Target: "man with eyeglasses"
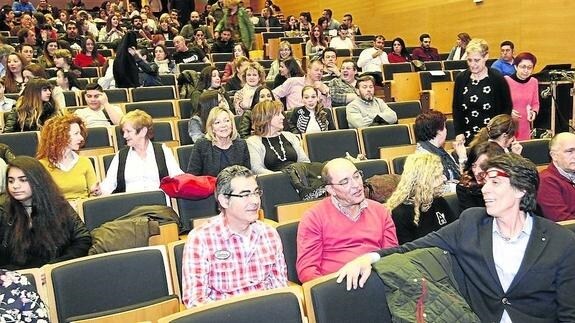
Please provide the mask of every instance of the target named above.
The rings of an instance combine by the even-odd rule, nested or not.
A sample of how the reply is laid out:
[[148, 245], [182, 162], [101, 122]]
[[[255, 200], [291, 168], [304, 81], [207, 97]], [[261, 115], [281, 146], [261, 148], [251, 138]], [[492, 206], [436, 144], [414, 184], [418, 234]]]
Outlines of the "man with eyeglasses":
[[343, 267], [337, 279], [339, 283], [347, 276], [347, 290], [363, 287], [371, 271], [371, 264], [392, 253], [403, 253], [416, 249], [431, 247], [438, 247], [448, 252], [456, 263], [451, 268], [461, 294], [482, 322], [575, 322], [575, 235], [571, 231], [535, 214], [537, 189], [539, 182], [537, 169], [531, 161], [513, 153], [509, 153], [490, 158], [482, 167], [485, 171], [485, 183], [482, 190], [486, 208], [472, 208], [463, 212], [458, 220], [424, 237], [396, 248], [378, 251], [361, 256]]
[[344, 264], [360, 255], [373, 250], [398, 246], [395, 226], [391, 217], [391, 212], [379, 203], [365, 198], [362, 172], [349, 160], [341, 158], [329, 161], [322, 170], [322, 178], [329, 196], [325, 198], [306, 212], [299, 223], [297, 237], [297, 258], [296, 267], [299, 280], [303, 282], [338, 271]]
[[542, 210], [544, 216], [554, 221], [575, 220], [575, 194], [575, 134], [567, 132], [556, 134], [549, 143], [550, 154], [552, 161], [545, 170], [540, 173], [540, 178], [541, 184], [538, 191], [537, 200]]
[[218, 174], [215, 193], [221, 212], [208, 223], [190, 232], [183, 253], [182, 277], [183, 301], [188, 308], [254, 291], [265, 290], [287, 286], [287, 271], [280, 237], [274, 228], [258, 220], [258, 213], [262, 192], [257, 183], [254, 174], [244, 166], [234, 165], [224, 169]]

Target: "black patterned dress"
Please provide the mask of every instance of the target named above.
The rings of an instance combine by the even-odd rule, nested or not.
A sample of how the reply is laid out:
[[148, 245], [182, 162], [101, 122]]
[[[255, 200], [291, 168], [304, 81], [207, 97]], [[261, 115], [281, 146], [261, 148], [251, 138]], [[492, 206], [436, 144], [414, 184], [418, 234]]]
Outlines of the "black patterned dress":
[[471, 73], [467, 71], [459, 74], [455, 82], [453, 106], [453, 117], [456, 134], [464, 134], [466, 141], [466, 145], [468, 145], [481, 128], [485, 127], [494, 116], [501, 114], [510, 114], [512, 109], [511, 97], [508, 86], [502, 75], [493, 70], [489, 69], [488, 76], [480, 80], [475, 80], [470, 77]]

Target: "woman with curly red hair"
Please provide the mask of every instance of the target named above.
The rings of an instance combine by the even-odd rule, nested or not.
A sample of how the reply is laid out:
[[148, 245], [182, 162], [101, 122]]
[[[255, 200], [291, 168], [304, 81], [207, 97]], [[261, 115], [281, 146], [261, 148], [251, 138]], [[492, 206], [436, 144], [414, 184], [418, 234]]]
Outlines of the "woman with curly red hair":
[[85, 125], [81, 118], [72, 114], [68, 114], [52, 118], [45, 124], [41, 131], [39, 147], [36, 157], [45, 167], [65, 197], [74, 208], [77, 200], [99, 195], [99, 186], [92, 163], [87, 157], [80, 156], [76, 153], [84, 143], [84, 139], [87, 133]]

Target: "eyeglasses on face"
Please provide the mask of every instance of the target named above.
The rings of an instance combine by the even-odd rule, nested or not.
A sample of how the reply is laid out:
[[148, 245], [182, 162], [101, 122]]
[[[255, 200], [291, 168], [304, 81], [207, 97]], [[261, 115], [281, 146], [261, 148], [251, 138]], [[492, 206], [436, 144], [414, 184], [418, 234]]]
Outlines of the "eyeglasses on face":
[[237, 197], [243, 199], [251, 197], [261, 197], [263, 194], [263, 190], [259, 188], [258, 188], [251, 192], [243, 192], [239, 194], [230, 193], [226, 193], [223, 195], [230, 197]]
[[511, 177], [505, 172], [501, 170], [494, 169], [479, 173], [478, 176], [479, 179], [484, 180], [488, 178], [491, 179], [498, 177], [503, 177], [507, 178]]
[[332, 185], [345, 186], [351, 183], [352, 180], [357, 182], [363, 179], [363, 171], [361, 170], [356, 170], [352, 175], [351, 177], [345, 178], [341, 180], [337, 183], [327, 183], [327, 185]]

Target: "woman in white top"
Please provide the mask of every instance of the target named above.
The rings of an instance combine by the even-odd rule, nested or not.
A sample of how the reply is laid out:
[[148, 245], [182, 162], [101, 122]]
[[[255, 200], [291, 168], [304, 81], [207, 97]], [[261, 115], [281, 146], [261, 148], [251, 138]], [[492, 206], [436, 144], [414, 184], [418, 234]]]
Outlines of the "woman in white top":
[[183, 173], [169, 148], [163, 144], [152, 143], [150, 138], [153, 138], [153, 121], [151, 116], [140, 110], [135, 110], [128, 113], [122, 117], [120, 124], [127, 147], [120, 150], [113, 159], [107, 172], [106, 177], [100, 186], [102, 194], [107, 195], [112, 193], [127, 192], [148, 191], [155, 190], [159, 188], [161, 178], [168, 176], [173, 177]]

